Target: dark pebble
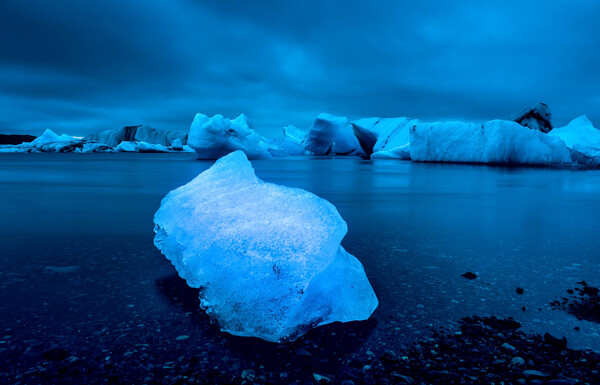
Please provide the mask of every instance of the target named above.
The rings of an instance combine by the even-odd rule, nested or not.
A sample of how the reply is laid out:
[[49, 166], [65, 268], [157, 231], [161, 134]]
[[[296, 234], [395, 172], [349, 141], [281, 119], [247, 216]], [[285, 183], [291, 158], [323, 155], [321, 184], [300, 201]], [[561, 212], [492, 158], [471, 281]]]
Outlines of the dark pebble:
[[461, 276], [467, 279], [472, 280], [477, 278], [478, 276], [475, 274], [471, 272], [467, 272], [461, 275]]
[[565, 349], [567, 346], [567, 340], [564, 336], [560, 339], [557, 338], [546, 332], [544, 335], [544, 342], [547, 344], [551, 345], [560, 349]]
[[65, 349], [61, 348], [54, 348], [52, 349], [44, 352], [43, 355], [44, 359], [50, 361], [59, 361], [63, 360], [69, 356], [69, 354]]

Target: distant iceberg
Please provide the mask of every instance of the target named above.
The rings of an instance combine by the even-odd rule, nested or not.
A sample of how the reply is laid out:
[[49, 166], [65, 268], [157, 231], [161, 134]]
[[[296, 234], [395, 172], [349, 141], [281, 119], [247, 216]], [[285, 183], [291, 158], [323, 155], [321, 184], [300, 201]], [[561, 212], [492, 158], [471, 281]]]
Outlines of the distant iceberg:
[[494, 120], [481, 124], [458, 122], [443, 122], [410, 124], [410, 152], [412, 161], [477, 163], [492, 164], [542, 165], [566, 165], [574, 163], [569, 150], [563, 141], [557, 137], [525, 127], [513, 121]]
[[209, 169], [187, 184], [170, 192], [161, 202], [161, 206], [155, 215], [155, 244], [174, 265], [180, 275], [191, 287], [200, 288], [201, 306], [216, 320], [223, 330], [235, 335], [258, 337], [268, 341], [279, 342], [294, 340], [310, 328], [338, 321], [367, 320], [379, 303], [360, 262], [344, 250], [340, 243], [348, 227], [332, 204], [304, 190], [263, 182], [255, 176], [254, 171], [244, 152], [236, 151], [219, 160]]
[[322, 113], [316, 118], [303, 143], [308, 154], [315, 155], [365, 155], [357, 139], [347, 118], [334, 116], [326, 113]]
[[44, 133], [39, 137], [30, 142], [27, 142], [16, 145], [8, 145], [0, 146], [0, 153], [13, 152], [49, 152], [72, 153], [110, 152], [114, 150], [108, 146], [100, 143], [87, 141], [64, 134], [60, 136], [50, 129], [46, 129]]
[[232, 120], [225, 118], [221, 115], [216, 115], [211, 118], [203, 114], [197, 113], [191, 125], [188, 137], [188, 143], [196, 152], [198, 159], [217, 159], [230, 153], [239, 150], [243, 151], [249, 159], [272, 158], [272, 154], [269, 151], [269, 145], [263, 141], [261, 136], [256, 133], [252, 128], [247, 117], [243, 114]]
[[597, 158], [600, 160], [600, 130], [594, 127], [592, 123], [585, 114], [571, 121], [567, 126], [553, 129], [548, 135], [559, 138], [564, 141], [567, 147], [573, 150], [581, 153], [588, 157]]
[[124, 141], [120, 143], [115, 149], [115, 151], [120, 152], [129, 152], [152, 153], [161, 153], [184, 152], [194, 152], [194, 150], [190, 147], [186, 145], [184, 146], [176, 138], [173, 145], [168, 147], [163, 145], [144, 142], [132, 141]]
[[393, 158], [398, 159], [410, 160], [410, 136], [408, 127], [412, 124], [419, 122], [405, 117], [397, 118], [368, 118], [355, 121], [351, 123], [355, 135], [359, 141], [362, 148], [367, 155], [372, 159], [384, 158], [389, 159]]
[[300, 129], [292, 125], [288, 125], [283, 128], [283, 130], [284, 138], [290, 141], [299, 145], [303, 145], [307, 135], [307, 133]]
[[141, 142], [160, 145], [166, 147], [172, 146], [175, 141], [179, 141], [183, 144], [187, 144], [187, 132], [179, 131], [174, 131], [157, 129], [147, 125], [137, 125], [133, 126], [127, 126], [113, 130], [108, 130], [95, 134], [89, 135], [86, 139], [103, 143], [111, 147], [116, 148], [121, 142]]

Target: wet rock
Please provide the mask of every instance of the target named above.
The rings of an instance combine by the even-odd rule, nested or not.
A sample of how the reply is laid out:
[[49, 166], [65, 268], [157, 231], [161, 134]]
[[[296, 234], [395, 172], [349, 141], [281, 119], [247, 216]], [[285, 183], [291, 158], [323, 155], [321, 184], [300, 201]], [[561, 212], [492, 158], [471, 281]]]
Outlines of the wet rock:
[[381, 359], [382, 361], [390, 363], [394, 363], [399, 361], [399, 359], [395, 352], [391, 350], [386, 350], [383, 354], [382, 352]]
[[516, 293], [520, 295], [524, 293], [524, 289], [520, 287], [517, 287], [516, 292]]
[[472, 280], [477, 278], [479, 277], [475, 274], [471, 272], [467, 272], [461, 275], [461, 276], [467, 279]]
[[327, 384], [331, 383], [331, 379], [328, 377], [315, 373], [313, 373], [313, 377], [318, 384]]
[[486, 318], [483, 322], [485, 325], [497, 330], [515, 330], [520, 328], [521, 324], [511, 318], [505, 319], [499, 319], [495, 317]]
[[523, 376], [528, 379], [542, 379], [548, 377], [549, 377], [549, 375], [541, 371], [528, 369], [523, 371]]
[[244, 369], [241, 374], [241, 378], [246, 380], [253, 381], [256, 377], [256, 373], [254, 370], [250, 369]]
[[563, 298], [560, 300], [553, 301], [549, 304], [555, 309], [559, 309], [564, 310], [581, 320], [585, 320], [593, 322], [600, 323], [600, 289], [589, 285], [586, 281], [576, 282], [583, 287], [572, 289], [566, 291], [573, 296], [569, 298]]
[[63, 348], [54, 348], [44, 352], [43, 355], [44, 359], [48, 361], [59, 361], [63, 360], [69, 356], [69, 353]]
[[522, 358], [518, 356], [511, 358], [511, 365], [514, 366], [522, 366], [525, 364], [525, 360]]
[[554, 379], [546, 382], [546, 385], [573, 385], [578, 383], [580, 381], [575, 380], [575, 382], [572, 382], [572, 380], [558, 379]]
[[396, 373], [392, 373], [391, 376], [395, 381], [396, 382], [402, 382], [408, 384], [413, 384], [414, 382], [413, 378], [409, 377], [410, 376], [403, 375]]
[[564, 336], [560, 339], [556, 338], [549, 333], [547, 331], [544, 335], [544, 342], [560, 349], [565, 349], [567, 346], [567, 340]]
[[513, 352], [517, 349], [515, 347], [507, 343], [504, 343], [501, 345], [503, 349], [510, 352]]

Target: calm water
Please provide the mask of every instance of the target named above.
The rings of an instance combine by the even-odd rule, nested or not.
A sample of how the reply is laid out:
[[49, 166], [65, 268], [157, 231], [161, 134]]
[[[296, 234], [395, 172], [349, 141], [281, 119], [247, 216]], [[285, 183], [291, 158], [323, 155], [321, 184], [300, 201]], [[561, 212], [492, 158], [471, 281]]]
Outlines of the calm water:
[[[334, 203], [350, 228], [342, 245], [361, 260], [381, 303], [371, 321], [317, 329], [297, 343], [328, 356], [324, 345], [345, 341], [339, 355], [363, 354], [368, 350], [378, 353], [427, 336], [432, 326], [456, 327], [456, 320], [471, 314], [511, 316], [523, 323], [525, 330], [567, 335], [571, 347], [600, 349], [600, 327], [549, 308], [549, 302], [564, 296], [580, 279], [600, 285], [600, 170], [513, 168], [365, 160], [353, 158], [302, 158], [252, 162], [259, 177], [266, 181], [306, 189]], [[207, 366], [245, 366], [247, 339], [221, 334], [196, 307], [195, 298], [173, 275], [174, 269], [153, 246], [152, 218], [164, 194], [192, 179], [212, 164], [183, 154], [2, 154], [0, 161], [0, 333], [0, 356], [6, 366], [58, 345], [77, 355], [117, 356], [121, 361], [149, 346], [154, 352], [164, 350], [166, 362], [195, 349], [219, 354], [202, 358]], [[172, 344], [179, 335], [190, 335], [186, 350]], [[480, 276], [471, 282], [460, 276], [469, 270]], [[267, 352], [275, 346], [252, 342]], [[518, 286], [525, 288], [523, 296], [515, 293]]]

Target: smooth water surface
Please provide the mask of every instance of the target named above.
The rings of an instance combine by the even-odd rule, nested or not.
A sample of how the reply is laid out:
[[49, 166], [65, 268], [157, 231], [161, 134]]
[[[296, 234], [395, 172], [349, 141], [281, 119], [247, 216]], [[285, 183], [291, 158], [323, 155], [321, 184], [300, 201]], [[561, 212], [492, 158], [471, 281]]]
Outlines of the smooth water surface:
[[[319, 328], [297, 342], [317, 356], [320, 351], [326, 361], [332, 354], [324, 344], [338, 344], [339, 362], [352, 355], [402, 346], [428, 335], [432, 326], [454, 329], [459, 318], [470, 315], [511, 316], [523, 323], [524, 330], [568, 336], [570, 347], [600, 349], [600, 327], [549, 307], [549, 302], [561, 298], [579, 281], [600, 285], [600, 170], [490, 167], [448, 164], [427, 164], [388, 160], [370, 161], [357, 158], [294, 158], [252, 161], [258, 176], [265, 181], [306, 189], [334, 203], [350, 229], [342, 245], [361, 260], [381, 303], [370, 321]], [[164, 361], [176, 361], [180, 354], [198, 353], [206, 367], [243, 368], [256, 358], [247, 357], [246, 346], [251, 341], [255, 349], [285, 349], [221, 333], [196, 306], [196, 298], [174, 274], [173, 266], [153, 247], [153, 215], [167, 192], [186, 183], [213, 163], [195, 160], [191, 154], [0, 154], [0, 324], [0, 356], [7, 366], [27, 358], [32, 360], [49, 347], [64, 346], [72, 354], [126, 362], [132, 355], [140, 365], [140, 355], [165, 354]], [[460, 276], [469, 270], [480, 277], [471, 281]], [[523, 296], [514, 292], [517, 287], [525, 288]]]

